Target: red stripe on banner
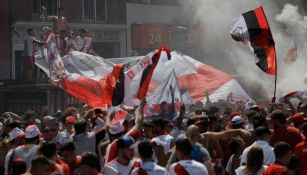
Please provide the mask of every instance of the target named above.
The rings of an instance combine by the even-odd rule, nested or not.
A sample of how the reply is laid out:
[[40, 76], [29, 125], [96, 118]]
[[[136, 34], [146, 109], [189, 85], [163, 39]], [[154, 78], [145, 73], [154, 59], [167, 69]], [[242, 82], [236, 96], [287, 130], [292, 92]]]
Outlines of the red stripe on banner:
[[112, 105], [113, 92], [115, 88], [117, 81], [118, 80], [120, 76], [121, 70], [123, 68], [124, 64], [119, 64], [114, 66], [112, 72], [107, 75], [106, 84], [103, 93], [102, 97], [99, 98], [102, 98], [102, 102], [105, 104]]
[[137, 94], [136, 97], [141, 100], [142, 99], [145, 97], [148, 89], [148, 87], [150, 83], [154, 70], [158, 63], [161, 55], [162, 51], [165, 51], [167, 54], [169, 60], [170, 58], [170, 50], [167, 48], [163, 46], [161, 46], [157, 53], [152, 57], [153, 62], [151, 66], [147, 68], [151, 69], [147, 71], [146, 72], [146, 68], [143, 72], [142, 78], [144, 76], [146, 77], [145, 80], [141, 81], [139, 89]]
[[205, 96], [205, 93], [208, 92], [210, 96], [212, 94], [223, 85], [234, 78], [231, 76], [223, 72], [206, 65], [201, 65], [203, 66], [198, 67], [198, 73], [188, 74], [180, 76], [177, 78], [179, 86], [181, 89], [185, 89], [189, 90], [190, 95], [195, 103], [195, 101], [203, 100]]
[[267, 63], [268, 68], [266, 73], [270, 74], [271, 75], [275, 75], [276, 73], [276, 53], [274, 45], [275, 45], [270, 28], [267, 20], [262, 7], [261, 7], [254, 9], [254, 12], [256, 15], [260, 28], [262, 31], [255, 41], [252, 43], [255, 44], [257, 46], [262, 46], [265, 50], [265, 51], [267, 58]]
[[83, 77], [80, 77], [73, 81], [70, 81], [66, 79], [61, 80], [61, 85], [65, 91], [80, 100], [92, 107], [95, 108], [100, 108], [105, 105], [104, 104], [101, 99], [100, 95], [102, 91], [103, 87], [99, 85], [104, 85], [105, 83], [105, 79], [102, 79], [98, 82], [94, 80]]

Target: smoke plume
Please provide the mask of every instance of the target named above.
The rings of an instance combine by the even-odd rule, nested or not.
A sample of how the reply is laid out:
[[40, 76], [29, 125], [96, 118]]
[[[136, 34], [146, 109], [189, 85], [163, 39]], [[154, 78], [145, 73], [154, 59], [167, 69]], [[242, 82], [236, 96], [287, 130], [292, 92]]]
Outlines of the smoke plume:
[[[203, 52], [203, 57], [200, 61], [213, 66], [226, 72], [233, 75], [242, 84], [244, 89], [249, 93], [252, 98], [271, 98], [273, 95], [274, 81], [274, 77], [264, 73], [255, 65], [254, 58], [248, 47], [239, 42], [234, 41], [230, 36], [228, 29], [229, 22], [239, 16], [243, 13], [256, 8], [262, 5], [269, 22], [275, 42], [278, 64], [278, 73], [277, 96], [280, 96], [290, 91], [299, 90], [305, 90], [307, 86], [303, 83], [305, 75], [307, 74], [307, 41], [306, 43], [307, 16], [302, 15], [303, 10], [297, 6], [289, 4], [285, 4], [286, 1], [274, 0], [275, 1], [236, 0], [227, 1], [217, 0], [187, 0], [182, 3], [186, 11], [194, 11], [193, 18], [193, 22], [201, 25], [204, 32], [200, 34], [202, 39], [201, 45]], [[297, 61], [291, 64], [285, 64], [283, 60], [287, 54], [290, 43], [294, 37], [297, 39], [298, 49], [298, 56]], [[296, 4], [300, 4], [301, 1], [295, 1]]]

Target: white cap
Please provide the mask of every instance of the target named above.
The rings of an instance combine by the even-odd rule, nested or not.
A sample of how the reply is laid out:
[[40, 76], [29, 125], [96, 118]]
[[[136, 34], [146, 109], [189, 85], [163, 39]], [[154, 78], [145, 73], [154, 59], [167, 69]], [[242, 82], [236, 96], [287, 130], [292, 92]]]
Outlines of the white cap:
[[11, 141], [17, 138], [17, 137], [21, 137], [25, 135], [25, 133], [19, 128], [17, 127], [13, 129], [9, 134], [9, 140]]
[[116, 122], [118, 123], [111, 124], [109, 128], [109, 133], [113, 135], [119, 134], [123, 132], [123, 128], [121, 124], [119, 123], [121, 122]]
[[25, 137], [25, 138], [30, 139], [35, 137], [40, 136], [41, 132], [40, 134], [39, 128], [35, 125], [30, 125], [26, 128]]
[[237, 125], [243, 123], [243, 118], [241, 116], [237, 115], [238, 116], [233, 117], [231, 121], [232, 123], [232, 125]]

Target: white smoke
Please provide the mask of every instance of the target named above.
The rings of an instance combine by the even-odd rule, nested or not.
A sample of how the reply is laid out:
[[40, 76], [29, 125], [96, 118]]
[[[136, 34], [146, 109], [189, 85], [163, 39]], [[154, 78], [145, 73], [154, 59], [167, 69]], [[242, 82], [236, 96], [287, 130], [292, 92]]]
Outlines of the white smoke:
[[[306, 60], [307, 44], [306, 40], [300, 39], [299, 52], [299, 56], [296, 62], [291, 65], [283, 66], [283, 60], [288, 51], [290, 42], [295, 35], [300, 35], [296, 37], [304, 38], [301, 36], [307, 36], [303, 31], [306, 31], [306, 26], [307, 17], [302, 17], [298, 10], [298, 7], [288, 4], [282, 9], [282, 4], [279, 0], [273, 1], [263, 1], [263, 2], [252, 0], [233, 0], [229, 1], [215, 0], [185, 0], [183, 4], [188, 11], [195, 10], [194, 23], [200, 23], [203, 29], [202, 38], [202, 47], [204, 51], [204, 59], [202, 61], [207, 64], [212, 65], [219, 69], [221, 69], [228, 73], [233, 74], [243, 81], [248, 92], [253, 93], [252, 97], [256, 95], [270, 98], [273, 96], [274, 82], [274, 77], [264, 73], [254, 64], [254, 57], [247, 46], [233, 40], [230, 36], [228, 29], [229, 22], [239, 16], [243, 13], [256, 8], [262, 5], [268, 19], [276, 45], [277, 59], [279, 63], [277, 93], [279, 96], [293, 90], [301, 90], [306, 89], [304, 83], [304, 78], [307, 73], [307, 65]], [[264, 90], [266, 94], [258, 94]]]

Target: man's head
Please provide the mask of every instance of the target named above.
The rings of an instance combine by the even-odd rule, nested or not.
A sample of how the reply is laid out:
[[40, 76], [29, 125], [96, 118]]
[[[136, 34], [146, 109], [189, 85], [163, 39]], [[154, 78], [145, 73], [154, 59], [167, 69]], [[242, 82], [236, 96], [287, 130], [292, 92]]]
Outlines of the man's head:
[[39, 139], [41, 135], [41, 134], [37, 126], [35, 125], [30, 125], [26, 128], [25, 133], [25, 141], [28, 143], [37, 144], [39, 143]]
[[271, 134], [271, 132], [269, 128], [262, 126], [259, 127], [254, 130], [255, 135], [257, 140], [261, 140], [264, 141], [269, 142]]
[[30, 35], [34, 35], [34, 31], [33, 28], [28, 28], [27, 30], [27, 34]]
[[200, 132], [198, 127], [195, 125], [190, 125], [187, 129], [186, 135], [191, 142], [194, 143], [199, 142], [201, 138]]
[[235, 137], [231, 139], [228, 145], [231, 152], [231, 153], [236, 154], [240, 153], [241, 154], [244, 149], [244, 147], [245, 143], [243, 139]]
[[23, 115], [23, 118], [27, 125], [31, 125], [35, 124], [35, 120], [37, 116], [36, 112], [31, 110], [27, 110]]
[[233, 117], [231, 121], [232, 127], [234, 129], [238, 129], [243, 127], [244, 126], [244, 122], [243, 118], [239, 115], [238, 115], [234, 117]]
[[307, 120], [305, 117], [306, 116], [302, 113], [298, 113], [294, 115], [292, 119], [294, 127], [299, 128], [304, 124]]
[[43, 130], [43, 138], [46, 142], [50, 142], [54, 141], [57, 135], [57, 131], [56, 128], [50, 126], [46, 126]]
[[9, 133], [9, 137], [10, 143], [12, 146], [18, 146], [23, 144], [24, 140], [25, 134], [22, 130], [17, 127], [15, 128]]
[[123, 127], [120, 122], [115, 122], [117, 123], [111, 123], [109, 127], [109, 132], [108, 130], [110, 138], [111, 141], [115, 139], [117, 139], [121, 137], [123, 135], [124, 131]]
[[34, 158], [31, 163], [31, 167], [30, 172], [32, 175], [48, 175], [50, 172], [51, 163], [47, 160], [48, 159], [42, 156], [37, 156], [39, 157]]
[[158, 135], [161, 134], [164, 129], [165, 121], [163, 119], [159, 118], [160, 119], [157, 119], [152, 122], [153, 126], [152, 130], [154, 135]]
[[60, 17], [64, 16], [64, 8], [62, 7], [61, 6], [58, 10], [58, 16]]
[[151, 160], [152, 158], [153, 152], [153, 148], [150, 142], [148, 141], [145, 141], [141, 142], [138, 146], [138, 151], [140, 156], [143, 161], [146, 160]]
[[118, 141], [117, 145], [119, 152], [119, 157], [128, 161], [132, 160], [134, 157], [134, 150], [135, 142], [134, 138], [133, 138], [130, 136], [125, 135], [118, 139]]
[[290, 162], [291, 158], [291, 148], [289, 144], [284, 142], [277, 142], [274, 147], [274, 151], [276, 159], [276, 160], [281, 162], [285, 165], [286, 165]]
[[57, 154], [57, 147], [55, 143], [43, 143], [40, 148], [39, 151], [42, 155], [48, 159], [54, 160], [52, 159], [56, 158]]
[[65, 126], [67, 130], [72, 130], [75, 122], [77, 121], [75, 117], [76, 116], [71, 115], [69, 117], [68, 115], [65, 119]]
[[271, 122], [271, 123], [274, 129], [280, 128], [282, 126], [286, 125], [286, 117], [283, 111], [281, 110], [275, 110], [270, 114]]
[[167, 102], [163, 101], [162, 103], [161, 101], [160, 108], [160, 113], [162, 113], [163, 114], [168, 112], [168, 106]]
[[99, 172], [100, 171], [100, 167], [99, 160], [96, 154], [91, 152], [86, 152], [82, 154], [81, 159], [80, 166], [81, 164], [81, 170], [84, 175], [90, 174], [95, 172]]
[[60, 153], [59, 153], [62, 158], [62, 159], [65, 163], [69, 164], [73, 163], [74, 159], [75, 161], [76, 155], [75, 150], [75, 146], [73, 142], [70, 142], [66, 143], [60, 147]]
[[79, 121], [74, 123], [75, 134], [78, 135], [84, 133], [88, 131], [88, 125], [86, 121], [85, 120], [81, 120]]
[[176, 156], [177, 156], [179, 160], [183, 160], [186, 159], [190, 157], [190, 154], [193, 148], [191, 143], [188, 138], [181, 138], [176, 141]]

